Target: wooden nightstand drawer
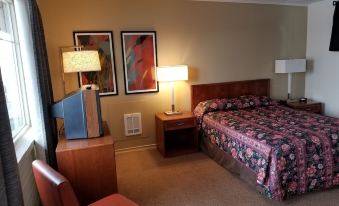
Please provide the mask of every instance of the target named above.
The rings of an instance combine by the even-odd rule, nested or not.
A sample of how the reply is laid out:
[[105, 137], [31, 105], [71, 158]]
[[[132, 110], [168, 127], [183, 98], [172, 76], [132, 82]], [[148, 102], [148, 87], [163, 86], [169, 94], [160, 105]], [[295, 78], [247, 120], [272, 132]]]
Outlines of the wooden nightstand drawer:
[[316, 105], [311, 105], [305, 106], [301, 108], [299, 108], [299, 109], [310, 112], [317, 113], [321, 113], [321, 105], [319, 104], [314, 104]]
[[166, 131], [173, 130], [188, 128], [195, 127], [195, 119], [191, 118], [187, 119], [183, 119], [167, 121], [165, 123], [165, 129]]
[[287, 102], [287, 106], [288, 106], [295, 109], [306, 111], [314, 113], [321, 114], [322, 112], [322, 104], [320, 102], [316, 102], [311, 100], [306, 101], [308, 102], [301, 102], [297, 101]]

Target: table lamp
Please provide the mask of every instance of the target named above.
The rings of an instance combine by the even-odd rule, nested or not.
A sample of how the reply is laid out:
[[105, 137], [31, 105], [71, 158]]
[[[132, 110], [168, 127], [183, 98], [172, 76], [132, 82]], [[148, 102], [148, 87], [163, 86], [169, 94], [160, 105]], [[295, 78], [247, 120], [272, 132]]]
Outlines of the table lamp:
[[157, 67], [157, 80], [160, 82], [171, 82], [172, 92], [172, 100], [171, 111], [168, 111], [164, 113], [167, 115], [175, 115], [183, 113], [175, 110], [175, 106], [174, 99], [175, 99], [174, 92], [174, 83], [175, 81], [179, 81], [188, 80], [188, 69], [187, 65], [178, 65], [176, 66], [167, 66]]
[[[101, 70], [101, 66], [98, 51], [94, 50], [79, 50], [82, 47], [73, 46], [75, 47], [67, 47], [61, 48], [62, 60], [62, 66], [63, 70], [62, 74], [63, 84], [64, 96], [66, 93], [65, 88], [65, 84], [64, 73], [84, 72], [95, 71], [99, 71]], [[73, 49], [72, 51], [63, 51], [64, 48]], [[87, 85], [86, 88], [89, 89], [91, 85]], [[77, 50], [75, 52], [74, 50], [75, 49], [79, 49]]]
[[288, 73], [288, 100], [289, 100], [291, 96], [292, 80], [292, 73], [305, 72], [306, 70], [306, 59], [290, 59], [286, 60], [275, 60], [275, 73]]

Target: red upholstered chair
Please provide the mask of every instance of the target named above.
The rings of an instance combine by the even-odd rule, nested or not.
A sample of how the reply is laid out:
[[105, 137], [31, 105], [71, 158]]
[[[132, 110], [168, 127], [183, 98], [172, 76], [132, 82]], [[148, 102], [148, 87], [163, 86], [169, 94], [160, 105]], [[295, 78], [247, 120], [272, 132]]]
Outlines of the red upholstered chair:
[[[45, 206], [79, 206], [79, 203], [71, 185], [69, 181], [63, 176], [41, 160], [35, 160], [32, 164], [36, 183], [39, 193], [42, 205]], [[89, 205], [92, 206], [138, 206], [134, 203], [123, 196], [118, 194], [112, 194]]]

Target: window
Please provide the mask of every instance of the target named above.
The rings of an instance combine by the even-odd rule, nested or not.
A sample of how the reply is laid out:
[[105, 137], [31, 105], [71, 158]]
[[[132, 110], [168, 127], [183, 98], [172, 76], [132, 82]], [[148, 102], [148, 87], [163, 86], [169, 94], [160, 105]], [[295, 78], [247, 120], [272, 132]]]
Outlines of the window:
[[12, 134], [14, 141], [27, 129], [30, 123], [28, 112], [26, 89], [23, 75], [22, 62], [20, 52], [20, 47], [17, 29], [17, 25], [14, 10], [13, 0], [0, 0], [0, 66], [5, 92], [7, 106], [9, 115]]

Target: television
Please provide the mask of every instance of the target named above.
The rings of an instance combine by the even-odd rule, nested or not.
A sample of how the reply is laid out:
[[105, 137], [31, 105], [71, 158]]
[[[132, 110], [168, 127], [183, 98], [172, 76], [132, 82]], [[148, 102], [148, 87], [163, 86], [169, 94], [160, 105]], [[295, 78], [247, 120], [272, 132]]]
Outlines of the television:
[[103, 127], [101, 114], [100, 103], [100, 99], [98, 90], [90, 89], [80, 89], [66, 95], [63, 99], [59, 101], [52, 105], [51, 109], [51, 113], [54, 118], [62, 118], [64, 121], [64, 133], [66, 139], [74, 139], [91, 138], [96, 137], [103, 136]]

